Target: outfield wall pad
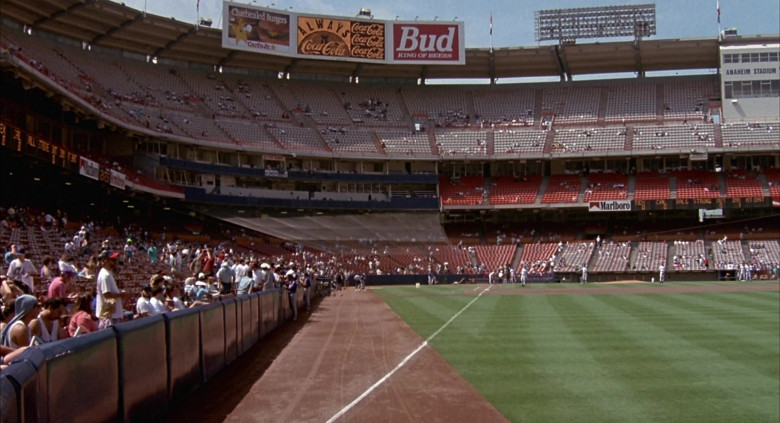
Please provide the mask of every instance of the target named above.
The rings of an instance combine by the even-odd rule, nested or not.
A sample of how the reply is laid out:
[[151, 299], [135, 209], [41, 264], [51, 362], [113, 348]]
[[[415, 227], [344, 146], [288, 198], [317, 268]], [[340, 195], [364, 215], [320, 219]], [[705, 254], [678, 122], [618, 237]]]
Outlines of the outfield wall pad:
[[[277, 289], [228, 299], [204, 306], [121, 323], [111, 328], [27, 349], [12, 362], [10, 367], [0, 374], [0, 421], [8, 423], [70, 421], [89, 422], [150, 421], [159, 419], [171, 405], [181, 401], [282, 324], [291, 313], [285, 292]], [[299, 309], [303, 304], [303, 291], [299, 290], [295, 300]]]

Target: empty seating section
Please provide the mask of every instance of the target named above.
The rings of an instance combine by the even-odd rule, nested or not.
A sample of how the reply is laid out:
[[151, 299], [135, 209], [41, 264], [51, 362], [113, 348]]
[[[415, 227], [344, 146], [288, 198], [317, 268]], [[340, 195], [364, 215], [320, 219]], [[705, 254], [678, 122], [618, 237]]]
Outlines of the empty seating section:
[[633, 270], [642, 271], [650, 271], [654, 272], [658, 271], [661, 265], [666, 265], [668, 256], [668, 244], [665, 242], [652, 242], [644, 241], [639, 243], [635, 251]]
[[754, 172], [738, 171], [734, 171], [724, 178], [728, 197], [763, 197], [763, 191], [760, 180], [759, 180]]
[[751, 253], [751, 260], [755, 260], [757, 263], [764, 264], [776, 264], [780, 263], [780, 242], [776, 240], [748, 240], [748, 246]]
[[551, 271], [553, 258], [558, 250], [558, 243], [537, 243], [535, 244], [525, 244], [523, 247], [520, 259], [517, 268], [524, 267], [528, 268], [529, 272], [534, 272], [541, 273]]
[[465, 176], [458, 178], [450, 178], [442, 176], [439, 180], [440, 199], [443, 205], [477, 205], [482, 204], [485, 196], [484, 191], [484, 178], [480, 176]]
[[714, 125], [710, 124], [703, 124], [685, 125], [680, 124], [676, 125], [641, 126], [635, 127], [632, 136], [632, 145], [634, 150], [656, 150], [673, 149], [688, 150], [700, 148], [715, 147], [716, 143], [714, 132]]
[[366, 85], [350, 85], [339, 87], [342, 94], [342, 105], [354, 123], [373, 126], [404, 126], [406, 122], [403, 115], [402, 108], [398, 101], [397, 89]]
[[261, 118], [264, 120], [280, 120], [284, 111], [267, 85], [265, 81], [223, 74], [218, 80], [227, 90], [231, 90], [234, 94], [235, 100], [243, 104], [248, 111], [249, 115], [245, 117]]
[[176, 74], [196, 93], [196, 97], [202, 101], [204, 105], [212, 112], [212, 115], [234, 117], [250, 117], [250, 112], [246, 108], [242, 102], [237, 101], [238, 94], [232, 91], [221, 81], [219, 81], [214, 73], [208, 73], [189, 70]]
[[593, 253], [594, 247], [594, 242], [570, 242], [562, 245], [562, 250], [556, 259], [555, 266], [555, 271], [560, 272], [577, 272], [581, 270], [583, 266], [587, 265]]
[[340, 89], [330, 85], [319, 83], [310, 83], [298, 81], [293, 84], [274, 84], [269, 87], [282, 102], [288, 110], [299, 113], [304, 113], [317, 123], [323, 125], [333, 124], [338, 125], [350, 125], [353, 121], [346, 112], [334, 89]]
[[461, 249], [448, 245], [442, 245], [440, 246], [435, 246], [432, 249], [434, 260], [442, 265], [446, 262], [452, 274], [456, 270], [458, 266], [466, 268], [472, 265], [467, 249]]
[[528, 88], [508, 88], [497, 86], [475, 88], [472, 94], [476, 117], [486, 123], [492, 123], [496, 125], [523, 125], [534, 126], [534, 104], [535, 90]]
[[635, 178], [634, 200], [670, 199], [671, 197], [669, 181], [669, 177], [661, 175], [656, 172], [643, 172], [637, 174]]
[[444, 156], [451, 155], [487, 155], [487, 132], [474, 130], [460, 130], [456, 131], [450, 130], [441, 130], [436, 132], [436, 143], [439, 150], [439, 154]]
[[776, 169], [765, 169], [764, 173], [767, 180], [767, 185], [768, 185], [771, 197], [776, 201], [780, 201], [780, 169]]
[[507, 265], [512, 266], [514, 257], [517, 247], [515, 244], [505, 244], [501, 245], [479, 245], [475, 246], [475, 249], [477, 260], [480, 264], [485, 264], [487, 269], [490, 270], [495, 269], [500, 266]]
[[616, 200], [623, 200], [627, 199], [628, 183], [628, 176], [615, 173], [590, 173], [584, 196], [584, 202], [593, 201]]
[[219, 142], [231, 142], [230, 138], [221, 128], [216, 125], [216, 120], [209, 118], [205, 118], [197, 114], [187, 114], [171, 112], [166, 114], [167, 119], [182, 129], [186, 134], [192, 138], [201, 139], [207, 139]]
[[374, 153], [377, 153], [377, 144], [374, 133], [369, 131], [358, 130], [342, 128], [338, 129], [329, 126], [329, 128], [320, 130], [322, 137], [334, 152]]
[[537, 197], [541, 186], [542, 176], [533, 175], [533, 176], [520, 177], [502, 176], [493, 179], [490, 195], [490, 203], [494, 205], [509, 204], [531, 204], [535, 203]]
[[147, 107], [135, 104], [128, 107], [127, 114], [141, 126], [161, 133], [187, 137], [188, 133], [183, 130], [180, 125], [181, 121], [176, 121], [171, 117], [171, 113], [162, 110], [164, 109]]
[[164, 66], [160, 66], [149, 63], [127, 61], [122, 64], [124, 70], [135, 83], [145, 89], [146, 93], [153, 97], [158, 105], [167, 110], [178, 110], [193, 113], [196, 106], [202, 102], [197, 93], [181, 78], [176, 70]]
[[609, 242], [604, 244], [596, 250], [597, 258], [591, 272], [595, 273], [600, 272], [621, 272], [629, 270], [629, 263], [631, 250], [631, 246], [630, 242]]
[[657, 93], [656, 84], [651, 82], [643, 83], [636, 82], [632, 84], [611, 84], [606, 87], [608, 95], [605, 121], [610, 122], [635, 121], [642, 121], [655, 120], [657, 117]]
[[542, 100], [542, 114], [550, 111], [555, 114], [554, 124], [585, 124], [598, 122], [598, 110], [601, 93], [601, 88], [594, 86], [569, 86], [567, 87], [551, 87], [543, 89]]
[[261, 122], [252, 121], [241, 119], [221, 119], [216, 122], [230, 137], [233, 140], [242, 145], [253, 146], [259, 147], [265, 149], [280, 149], [281, 145], [276, 142], [273, 136], [265, 129], [265, 125]]
[[569, 175], [564, 174], [560, 175], [553, 175], [548, 178], [547, 187], [543, 195], [541, 202], [542, 204], [565, 203], [573, 203], [578, 201], [581, 182], [581, 178], [577, 175]]
[[666, 122], [671, 120], [682, 121], [687, 120], [692, 122], [701, 121], [703, 116], [707, 111], [707, 104], [711, 96], [717, 96], [719, 91], [717, 78], [713, 76], [709, 77], [699, 77], [692, 79], [683, 79], [675, 81], [671, 80], [664, 81], [663, 85], [664, 101], [664, 118]]
[[[21, 49], [21, 53], [16, 53], [16, 56], [22, 58], [25, 62], [56, 83], [84, 98], [90, 97], [91, 93], [90, 83], [91, 79], [89, 75], [82, 74], [67, 58], [77, 48], [60, 43], [56, 44], [48, 40], [37, 37], [33, 39], [17, 31], [1, 30], [2, 38], [8, 43]], [[63, 54], [64, 50], [68, 54]]]
[[409, 112], [415, 120], [430, 120], [438, 127], [463, 126], [469, 123], [469, 118], [465, 90], [455, 90], [449, 87], [435, 87], [429, 86], [425, 88], [413, 87], [405, 87], [401, 92]]
[[777, 146], [780, 142], [780, 122], [774, 122], [770, 123], [728, 123], [721, 126], [721, 133], [724, 147], [738, 148], [749, 146]]
[[[172, 65], [147, 63], [107, 51], [85, 51], [75, 42], [54, 42], [40, 36], [25, 36], [19, 31], [3, 31], [2, 40], [8, 47], [22, 49], [13, 53], [47, 77], [117, 118], [147, 126], [146, 117], [174, 112], [193, 114], [188, 120], [195, 124], [201, 118], [260, 119], [273, 122], [289, 119], [288, 113], [308, 115], [316, 125], [406, 127], [413, 122], [432, 123], [437, 127], [464, 127], [479, 122], [511, 126], [536, 126], [535, 117], [549, 112], [555, 114], [555, 124], [589, 126], [600, 123], [600, 109], [604, 123], [657, 120], [659, 98], [663, 98], [662, 110], [667, 121], [688, 121], [694, 124], [637, 127], [631, 141], [634, 150], [685, 149], [716, 146], [713, 124], [699, 123], [709, 97], [718, 91], [716, 76], [661, 78], [651, 82], [623, 81], [586, 82], [575, 84], [539, 84], [496, 87], [474, 86], [459, 88], [432, 86], [379, 86], [298, 81], [291, 82], [228, 73], [218, 74], [196, 65], [185, 70]], [[554, 152], [603, 151], [625, 147], [625, 136], [618, 127], [557, 132]], [[779, 123], [723, 124], [723, 145], [728, 147], [777, 145]], [[494, 134], [494, 154], [542, 153], [546, 134], [529, 127], [528, 131], [498, 129]], [[486, 154], [487, 147], [468, 144], [475, 134], [468, 130], [461, 138], [449, 132], [436, 134], [445, 154]], [[160, 131], [180, 135], [199, 132], [185, 127], [181, 132], [169, 127]], [[150, 118], [149, 129], [165, 126]], [[353, 150], [358, 153], [367, 151], [368, 145], [361, 144]], [[225, 129], [233, 138], [245, 139], [234, 135], [241, 130]], [[537, 92], [541, 110], [536, 110]], [[405, 148], [400, 154], [409, 154], [410, 149]], [[481, 140], [486, 142], [485, 133], [480, 133]], [[140, 105], [156, 110], [138, 109]], [[659, 83], [664, 95], [658, 95]], [[341, 151], [354, 151], [340, 146]]]
[[376, 130], [376, 133], [385, 151], [389, 155], [432, 155], [431, 144], [427, 133], [404, 131]]
[[546, 143], [547, 131], [536, 129], [496, 128], [493, 133], [494, 153], [497, 155], [510, 154], [514, 155], [519, 154], [538, 154], [543, 152]]
[[268, 126], [267, 129], [280, 143], [290, 150], [328, 151], [328, 147], [317, 132], [310, 128], [305, 127], [285, 126]]
[[671, 174], [676, 177], [677, 187], [677, 199], [718, 198], [721, 196], [718, 178], [717, 174], [706, 171], [673, 171]]
[[719, 269], [725, 269], [734, 268], [746, 261], [740, 240], [739, 241], [725, 241], [713, 242], [711, 246], [715, 267]]
[[607, 127], [605, 128], [571, 129], [555, 129], [555, 135], [551, 151], [557, 153], [574, 153], [596, 151], [606, 151], [625, 150], [626, 133], [623, 127]]
[[678, 240], [673, 242], [673, 256], [670, 268], [679, 271], [699, 271], [707, 268], [704, 264], [707, 257], [705, 242], [701, 240], [692, 241]]

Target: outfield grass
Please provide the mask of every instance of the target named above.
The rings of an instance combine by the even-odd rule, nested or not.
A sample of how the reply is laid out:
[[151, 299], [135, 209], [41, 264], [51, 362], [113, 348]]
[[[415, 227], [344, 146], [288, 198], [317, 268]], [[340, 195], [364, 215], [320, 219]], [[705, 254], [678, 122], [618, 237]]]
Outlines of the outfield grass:
[[[430, 343], [453, 367], [511, 421], [552, 422], [780, 422], [780, 292], [758, 292], [662, 293], [632, 294], [633, 285], [621, 285], [626, 293], [593, 295], [606, 286], [596, 285], [570, 285], [495, 286], [492, 290], [521, 290], [553, 293], [563, 288], [582, 289], [584, 294], [557, 295], [483, 295], [439, 333]], [[420, 336], [426, 339], [475, 298], [475, 286], [389, 287], [375, 290]]]

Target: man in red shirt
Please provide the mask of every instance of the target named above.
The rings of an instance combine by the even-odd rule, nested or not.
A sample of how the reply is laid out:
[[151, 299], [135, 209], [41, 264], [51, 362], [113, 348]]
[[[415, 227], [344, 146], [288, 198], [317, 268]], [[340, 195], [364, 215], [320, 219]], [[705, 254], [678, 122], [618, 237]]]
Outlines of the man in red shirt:
[[70, 268], [66, 268], [61, 272], [61, 276], [54, 279], [50, 284], [48, 288], [48, 298], [60, 297], [64, 298], [68, 298], [68, 292], [72, 287], [72, 282], [75, 275], [74, 271]]

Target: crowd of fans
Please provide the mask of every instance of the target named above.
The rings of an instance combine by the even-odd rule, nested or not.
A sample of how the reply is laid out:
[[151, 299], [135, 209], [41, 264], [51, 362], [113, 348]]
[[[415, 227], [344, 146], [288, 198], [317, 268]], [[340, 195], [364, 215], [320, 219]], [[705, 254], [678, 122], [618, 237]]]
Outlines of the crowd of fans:
[[[573, 243], [561, 241], [558, 236], [537, 236], [534, 244], [525, 244], [527, 252], [549, 240], [556, 240], [550, 254], [519, 260], [515, 267], [508, 263], [492, 268], [481, 262], [472, 244], [429, 246], [427, 252], [419, 248], [401, 255], [410, 256], [402, 263], [385, 249], [335, 255], [288, 243], [281, 247], [285, 253], [267, 253], [241, 246], [233, 239], [215, 242], [183, 242], [164, 232], [155, 235], [135, 225], [128, 225], [121, 230], [108, 230], [95, 221], [71, 222], [65, 212], [49, 213], [20, 208], [0, 209], [0, 233], [6, 242], [13, 231], [46, 234], [48, 239], [56, 239], [54, 245], [37, 246], [35, 255], [22, 240], [9, 244], [4, 254], [5, 271], [0, 286], [0, 355], [7, 364], [25, 347], [100, 330], [123, 321], [200, 306], [226, 297], [267, 290], [303, 287], [307, 300], [318, 279], [331, 280], [338, 286], [357, 285], [365, 281], [364, 274], [426, 274], [435, 282], [441, 275], [456, 274], [487, 278], [491, 282], [516, 282], [520, 276], [544, 275], [553, 272], [579, 272], [586, 268], [591, 254], [601, 256], [602, 249], [614, 243], [597, 238], [595, 242]], [[767, 255], [777, 246], [771, 242], [752, 244], [750, 258], [740, 263], [715, 263], [711, 253], [705, 254], [701, 242], [675, 241], [670, 268], [679, 271], [730, 268], [739, 269], [739, 279], [751, 280], [760, 275], [778, 278], [778, 265]], [[532, 231], [521, 234], [496, 232], [496, 243], [521, 244], [521, 238], [537, 235]], [[461, 257], [461, 262], [450, 263], [441, 257]], [[636, 254], [647, 254], [639, 248]], [[713, 246], [724, 244], [725, 238]]]

